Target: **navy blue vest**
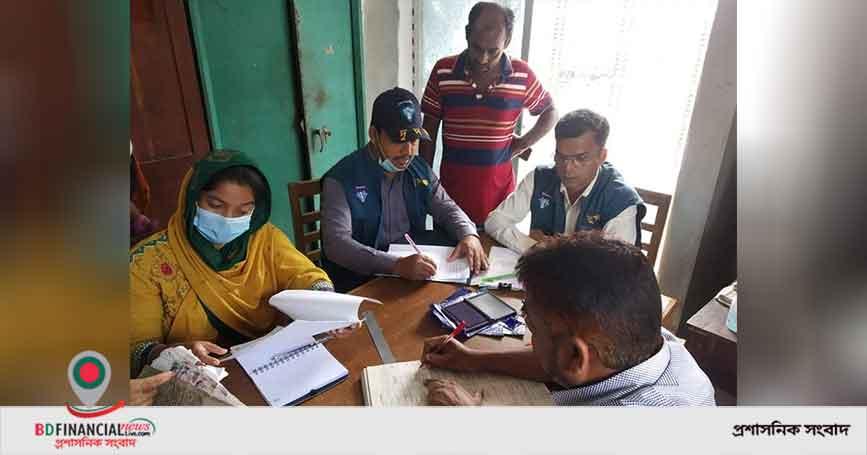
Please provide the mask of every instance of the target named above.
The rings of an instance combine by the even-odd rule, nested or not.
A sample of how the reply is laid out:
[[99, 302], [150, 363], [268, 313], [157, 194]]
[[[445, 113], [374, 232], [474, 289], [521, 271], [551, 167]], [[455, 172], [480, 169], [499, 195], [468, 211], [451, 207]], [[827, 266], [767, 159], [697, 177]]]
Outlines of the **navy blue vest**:
[[[371, 157], [366, 146], [342, 159], [326, 173], [324, 177], [333, 179], [341, 184], [351, 213], [353, 239], [363, 244], [374, 248], [381, 247], [387, 248], [387, 244], [379, 245], [378, 237], [382, 217], [381, 194], [381, 185], [384, 178], [384, 171], [376, 160]], [[412, 231], [425, 231], [425, 218], [428, 213], [431, 199], [431, 181], [432, 171], [424, 160], [416, 157], [402, 176], [402, 188], [407, 214], [409, 218]]]
[[[636, 228], [637, 235], [634, 243], [640, 247], [641, 243], [641, 221], [646, 212], [646, 207], [637, 192], [625, 182], [620, 173], [609, 163], [605, 162], [601, 167], [594, 186], [589, 195], [580, 201], [580, 214], [576, 222], [575, 231], [581, 230], [602, 229], [604, 225], [631, 205], [637, 205]], [[565, 232], [565, 226], [567, 207], [565, 197], [561, 191], [561, 182], [552, 166], [540, 166], [535, 169], [533, 193], [531, 203], [531, 229], [538, 229], [549, 235]]]

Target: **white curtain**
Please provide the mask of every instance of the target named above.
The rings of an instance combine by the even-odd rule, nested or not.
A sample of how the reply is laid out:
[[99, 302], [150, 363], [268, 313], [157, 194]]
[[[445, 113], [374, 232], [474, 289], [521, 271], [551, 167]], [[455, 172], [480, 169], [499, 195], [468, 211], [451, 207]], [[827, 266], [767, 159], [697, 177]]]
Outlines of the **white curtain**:
[[[670, 194], [674, 192], [709, 34], [717, 4], [715, 0], [541, 0], [534, 2], [529, 55], [529, 63], [552, 95], [561, 114], [580, 108], [590, 108], [607, 117], [612, 129], [607, 144], [609, 159], [633, 186]], [[519, 178], [537, 165], [551, 163], [554, 147], [554, 134], [550, 134], [535, 146], [530, 164], [520, 163]], [[530, 126], [536, 119], [525, 114], [525, 125]]]
[[[718, 0], [534, 0], [532, 9], [529, 64], [551, 94], [561, 115], [578, 108], [591, 108], [608, 118], [611, 130], [607, 144], [608, 158], [633, 186], [669, 194], [674, 193], [709, 35]], [[414, 21], [416, 92], [420, 97], [433, 64], [441, 57], [458, 53], [467, 47], [463, 29], [474, 0], [416, 0]], [[535, 145], [530, 162], [519, 162], [518, 175], [519, 180], [538, 165], [553, 163], [554, 141], [553, 131]], [[506, 52], [520, 58], [525, 10], [524, 0], [507, 0], [498, 2], [513, 9], [516, 15], [512, 40]], [[524, 132], [532, 126], [537, 118], [524, 114]], [[521, 226], [527, 231], [528, 219]]]
[[[417, 95], [421, 95], [434, 64], [441, 58], [459, 53], [468, 48], [464, 32], [470, 10], [477, 0], [417, 0], [415, 4], [416, 26], [415, 38], [419, 52], [416, 59]], [[520, 58], [523, 32], [524, 0], [499, 0], [498, 3], [511, 9], [515, 14], [512, 39], [506, 51], [510, 56]]]

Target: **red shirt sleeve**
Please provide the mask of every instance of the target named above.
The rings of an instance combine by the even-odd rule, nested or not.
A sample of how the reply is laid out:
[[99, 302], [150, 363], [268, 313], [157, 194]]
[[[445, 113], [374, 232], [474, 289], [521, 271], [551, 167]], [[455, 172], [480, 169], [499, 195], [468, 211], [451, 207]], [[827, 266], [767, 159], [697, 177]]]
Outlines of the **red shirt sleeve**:
[[529, 111], [531, 115], [535, 116], [539, 115], [549, 108], [553, 102], [551, 95], [545, 90], [540, 81], [532, 70], [527, 65], [526, 69], [527, 77], [527, 84], [523, 104]]
[[424, 114], [440, 119], [442, 118], [442, 111], [440, 94], [439, 89], [438, 70], [440, 65], [439, 66], [439, 61], [433, 68], [429, 76], [427, 84], [425, 88], [421, 102], [421, 109]]

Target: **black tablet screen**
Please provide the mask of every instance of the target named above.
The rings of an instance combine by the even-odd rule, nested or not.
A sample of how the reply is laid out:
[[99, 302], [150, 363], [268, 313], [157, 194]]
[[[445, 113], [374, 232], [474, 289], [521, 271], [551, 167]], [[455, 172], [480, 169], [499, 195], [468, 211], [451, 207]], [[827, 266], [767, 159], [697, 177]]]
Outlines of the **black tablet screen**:
[[494, 320], [498, 320], [506, 317], [515, 314], [515, 310], [507, 304], [492, 294], [485, 293], [468, 299], [470, 303], [483, 313], [490, 319]]
[[466, 329], [470, 330], [475, 328], [482, 324], [485, 324], [489, 319], [482, 313], [465, 300], [462, 300], [443, 309], [447, 316], [457, 323], [464, 320], [466, 323]]

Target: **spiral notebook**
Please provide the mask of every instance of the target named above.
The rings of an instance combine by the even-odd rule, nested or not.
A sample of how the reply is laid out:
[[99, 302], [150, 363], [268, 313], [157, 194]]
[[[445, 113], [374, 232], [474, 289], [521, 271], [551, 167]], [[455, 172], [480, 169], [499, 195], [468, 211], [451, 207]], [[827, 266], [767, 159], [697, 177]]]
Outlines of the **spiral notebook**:
[[272, 406], [284, 406], [298, 404], [332, 387], [348, 377], [348, 370], [320, 343], [316, 343], [313, 337], [309, 337], [309, 344], [287, 352], [277, 353], [270, 349], [262, 349], [264, 344], [237, 352], [236, 358], [252, 380], [267, 403]]
[[320, 343], [316, 342], [315, 335], [343, 328], [359, 322], [358, 311], [360, 305], [364, 300], [382, 304], [378, 300], [357, 296], [324, 291], [300, 290], [285, 290], [269, 298], [269, 304], [290, 317], [293, 322], [253, 341], [231, 347], [232, 354], [248, 374], [267, 403], [272, 406], [295, 405], [328, 389], [345, 379], [348, 375], [346, 368]]

